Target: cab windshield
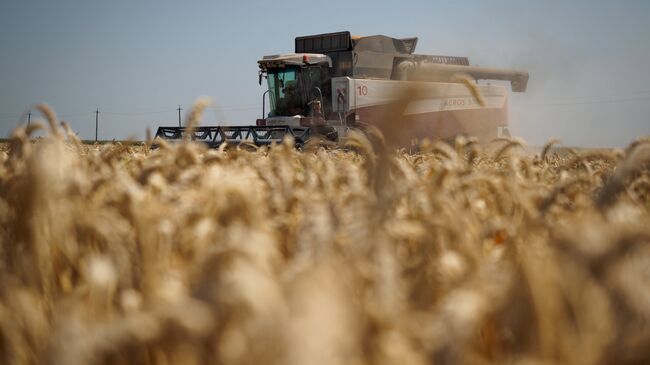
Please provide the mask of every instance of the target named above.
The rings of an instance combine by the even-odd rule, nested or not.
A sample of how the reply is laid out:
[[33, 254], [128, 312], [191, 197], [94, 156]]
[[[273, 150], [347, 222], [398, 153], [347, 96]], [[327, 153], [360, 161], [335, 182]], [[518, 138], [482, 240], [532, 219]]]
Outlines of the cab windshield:
[[305, 103], [302, 102], [301, 93], [301, 87], [298, 80], [299, 68], [295, 67], [279, 68], [269, 69], [267, 73], [268, 86], [270, 91], [271, 116], [290, 116], [303, 113]]

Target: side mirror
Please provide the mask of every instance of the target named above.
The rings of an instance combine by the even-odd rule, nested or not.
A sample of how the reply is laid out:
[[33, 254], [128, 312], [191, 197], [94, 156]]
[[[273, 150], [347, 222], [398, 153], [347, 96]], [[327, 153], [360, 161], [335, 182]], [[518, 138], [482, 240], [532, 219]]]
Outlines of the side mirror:
[[258, 84], [261, 85], [262, 81], [262, 71], [259, 71], [258, 74]]

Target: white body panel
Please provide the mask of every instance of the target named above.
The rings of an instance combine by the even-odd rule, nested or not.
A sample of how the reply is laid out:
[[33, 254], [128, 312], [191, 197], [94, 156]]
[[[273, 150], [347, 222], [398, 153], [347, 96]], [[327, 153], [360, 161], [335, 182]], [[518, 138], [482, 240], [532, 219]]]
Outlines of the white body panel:
[[[486, 105], [480, 105], [469, 86], [461, 83], [435, 82], [423, 82], [371, 79], [355, 79], [347, 77], [332, 78], [333, 110], [343, 115], [354, 113], [355, 121], [378, 126], [392, 134], [399, 130], [399, 135], [391, 137], [399, 140], [398, 144], [406, 145], [410, 140], [426, 138], [453, 138], [458, 135], [473, 135], [486, 142], [501, 135], [508, 125], [507, 98], [507, 91], [505, 87], [497, 85], [475, 85]], [[394, 118], [393, 104], [401, 100], [408, 102], [400, 118]], [[394, 123], [401, 123], [397, 127]]]
[[[455, 110], [478, 109], [483, 108], [477, 102], [468, 87], [463, 84], [457, 83], [429, 82], [415, 82], [392, 80], [362, 79], [353, 79], [348, 77], [332, 78], [333, 102], [333, 110], [339, 112], [347, 112], [362, 108], [385, 105], [407, 96], [406, 93], [412, 92], [414, 100], [410, 101], [405, 111], [405, 115]], [[505, 87], [496, 85], [476, 85], [486, 103], [485, 108], [504, 108], [507, 98], [507, 92]]]

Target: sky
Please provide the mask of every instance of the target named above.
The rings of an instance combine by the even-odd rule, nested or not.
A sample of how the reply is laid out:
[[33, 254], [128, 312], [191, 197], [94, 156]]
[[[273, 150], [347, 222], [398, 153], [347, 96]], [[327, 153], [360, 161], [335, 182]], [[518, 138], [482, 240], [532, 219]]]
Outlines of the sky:
[[148, 127], [154, 133], [158, 125], [177, 125], [179, 104], [184, 115], [198, 97], [209, 96], [214, 104], [205, 114], [202, 125], [254, 124], [261, 114], [263, 88], [257, 84], [257, 62], [263, 55], [292, 52], [296, 36], [348, 30], [355, 35], [383, 34], [397, 38], [419, 36], [416, 53], [468, 56], [472, 65], [525, 69], [531, 73], [527, 92], [510, 94], [510, 131], [533, 145], [540, 145], [552, 138], [559, 138], [565, 145], [591, 147], [623, 147], [638, 137], [650, 135], [650, 0], [606, 1], [592, 0], [556, 1], [493, 1], [487, 0], [411, 1], [407, 0], [386, 2], [369, 0], [312, 2], [296, 1], [222, 1], [59, 0], [55, 1], [3, 0], [0, 4], [0, 136], [8, 137], [17, 125], [26, 122], [26, 111], [36, 103], [47, 102], [83, 139], [95, 139], [95, 109], [99, 109], [99, 139], [143, 138]]

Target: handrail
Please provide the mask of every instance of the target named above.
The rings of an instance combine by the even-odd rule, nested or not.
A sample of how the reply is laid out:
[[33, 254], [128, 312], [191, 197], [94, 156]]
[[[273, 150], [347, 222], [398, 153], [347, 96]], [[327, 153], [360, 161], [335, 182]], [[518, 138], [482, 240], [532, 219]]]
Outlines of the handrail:
[[263, 119], [267, 118], [264, 116], [266, 115], [265, 110], [265, 95], [271, 91], [271, 89], [268, 89], [263, 93], [262, 98], [262, 104], [263, 108], [262, 113], [262, 119]]

